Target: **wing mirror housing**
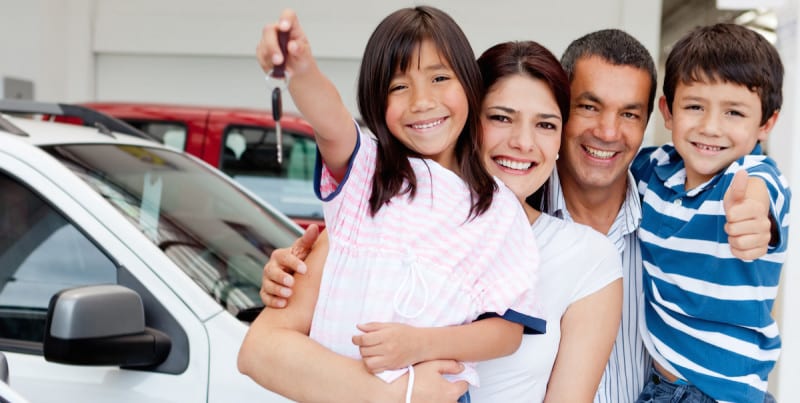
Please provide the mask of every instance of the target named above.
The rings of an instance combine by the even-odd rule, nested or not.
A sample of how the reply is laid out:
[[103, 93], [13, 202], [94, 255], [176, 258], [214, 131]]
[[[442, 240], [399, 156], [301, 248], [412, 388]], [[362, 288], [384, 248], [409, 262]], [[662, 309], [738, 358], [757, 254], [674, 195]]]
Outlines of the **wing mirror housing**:
[[118, 285], [93, 285], [63, 290], [55, 294], [50, 300], [45, 328], [44, 343], [44, 356], [47, 361], [67, 364], [84, 365], [134, 367], [145, 367], [160, 364], [166, 359], [171, 348], [171, 340], [166, 334], [158, 330], [146, 327], [145, 322], [144, 308], [141, 297], [134, 290]]

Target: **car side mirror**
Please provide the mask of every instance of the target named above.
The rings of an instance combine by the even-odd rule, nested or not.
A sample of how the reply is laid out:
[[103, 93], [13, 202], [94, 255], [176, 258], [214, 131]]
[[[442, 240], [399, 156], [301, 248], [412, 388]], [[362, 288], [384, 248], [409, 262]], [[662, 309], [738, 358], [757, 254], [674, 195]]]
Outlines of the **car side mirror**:
[[141, 298], [134, 290], [118, 285], [93, 285], [63, 290], [55, 294], [50, 300], [45, 328], [44, 343], [44, 356], [47, 361], [69, 364], [84, 365], [107, 365], [131, 367], [158, 365], [165, 360], [171, 348], [170, 338], [162, 332], [145, 326], [144, 309]]

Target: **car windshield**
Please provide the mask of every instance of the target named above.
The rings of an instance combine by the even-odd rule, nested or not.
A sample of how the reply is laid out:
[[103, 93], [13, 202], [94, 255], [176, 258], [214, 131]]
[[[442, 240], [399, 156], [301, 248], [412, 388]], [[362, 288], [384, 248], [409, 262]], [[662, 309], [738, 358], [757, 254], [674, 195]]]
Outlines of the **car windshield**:
[[300, 233], [287, 219], [271, 212], [241, 192], [215, 172], [181, 153], [163, 149], [129, 145], [81, 144], [44, 147], [46, 151], [60, 160], [107, 200], [202, 288], [226, 309], [234, 314], [262, 306], [258, 292], [260, 287], [262, 269], [274, 249], [289, 246]]

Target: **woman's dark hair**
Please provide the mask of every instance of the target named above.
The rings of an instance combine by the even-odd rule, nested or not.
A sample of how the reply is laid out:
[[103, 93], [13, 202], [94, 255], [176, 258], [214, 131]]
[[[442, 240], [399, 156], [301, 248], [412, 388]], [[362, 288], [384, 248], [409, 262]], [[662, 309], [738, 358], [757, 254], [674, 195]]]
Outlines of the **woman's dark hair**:
[[542, 81], [548, 86], [557, 103], [564, 122], [568, 119], [570, 104], [570, 85], [567, 75], [556, 57], [547, 49], [535, 41], [518, 41], [516, 42], [506, 42], [495, 45], [488, 49], [479, 57], [478, 62], [484, 86], [487, 91], [498, 81], [506, 77], [516, 75], [526, 75]]
[[[551, 52], [537, 42], [530, 41], [500, 43], [486, 50], [479, 58], [478, 62], [484, 85], [487, 91], [497, 82], [506, 77], [516, 75], [526, 75], [540, 80], [548, 86], [558, 105], [562, 118], [562, 122], [566, 122], [569, 116], [570, 104], [570, 85], [568, 77], [558, 60]], [[540, 208], [542, 201], [546, 199], [547, 186], [542, 186], [526, 201], [533, 207]]]
[[396, 71], [407, 71], [423, 40], [430, 40], [449, 64], [464, 90], [468, 103], [468, 117], [454, 148], [458, 173], [470, 188], [472, 199], [469, 217], [479, 216], [489, 208], [497, 185], [484, 167], [480, 153], [482, 143], [479, 116], [482, 92], [480, 73], [471, 47], [464, 33], [449, 15], [433, 7], [420, 6], [398, 10], [386, 17], [373, 32], [365, 48], [359, 75], [357, 95], [359, 111], [367, 127], [375, 134], [378, 143], [375, 174], [370, 199], [370, 211], [373, 216], [396, 195], [408, 193], [412, 197], [416, 195], [417, 180], [407, 157], [419, 157], [417, 153], [403, 145], [389, 130], [385, 121], [390, 83]]

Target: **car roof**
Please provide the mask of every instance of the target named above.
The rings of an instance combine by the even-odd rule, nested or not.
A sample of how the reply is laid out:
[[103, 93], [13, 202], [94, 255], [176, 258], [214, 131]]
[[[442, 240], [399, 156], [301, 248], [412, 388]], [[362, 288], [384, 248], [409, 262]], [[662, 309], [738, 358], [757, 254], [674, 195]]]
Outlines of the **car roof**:
[[[22, 141], [38, 146], [65, 144], [86, 144], [90, 143], [125, 144], [164, 148], [160, 143], [150, 140], [115, 132], [112, 132], [98, 128], [93, 128], [69, 124], [18, 117], [0, 114], [0, 120], [4, 120], [12, 126], [0, 125], [0, 132], [4, 131], [16, 136]], [[12, 129], [17, 128], [18, 132]]]
[[[270, 109], [264, 109], [244, 107], [221, 106], [211, 105], [200, 105], [178, 104], [160, 103], [108, 101], [110, 102], [86, 102], [80, 104], [88, 106], [127, 107], [150, 108], [166, 109], [190, 111], [212, 111], [231, 112], [260, 114], [268, 113]], [[283, 116], [294, 117], [301, 117], [300, 114], [288, 111], [283, 111]]]
[[[274, 124], [270, 110], [242, 107], [194, 105], [135, 102], [86, 102], [81, 105], [115, 116], [124, 116], [132, 118], [147, 115], [152, 118], [161, 117], [165, 118], [171, 114], [204, 114], [211, 113], [225, 115], [229, 115], [232, 120], [250, 121], [254, 124], [258, 123], [265, 124]], [[298, 113], [283, 111], [281, 119], [282, 125], [311, 134], [313, 130], [308, 122]]]

